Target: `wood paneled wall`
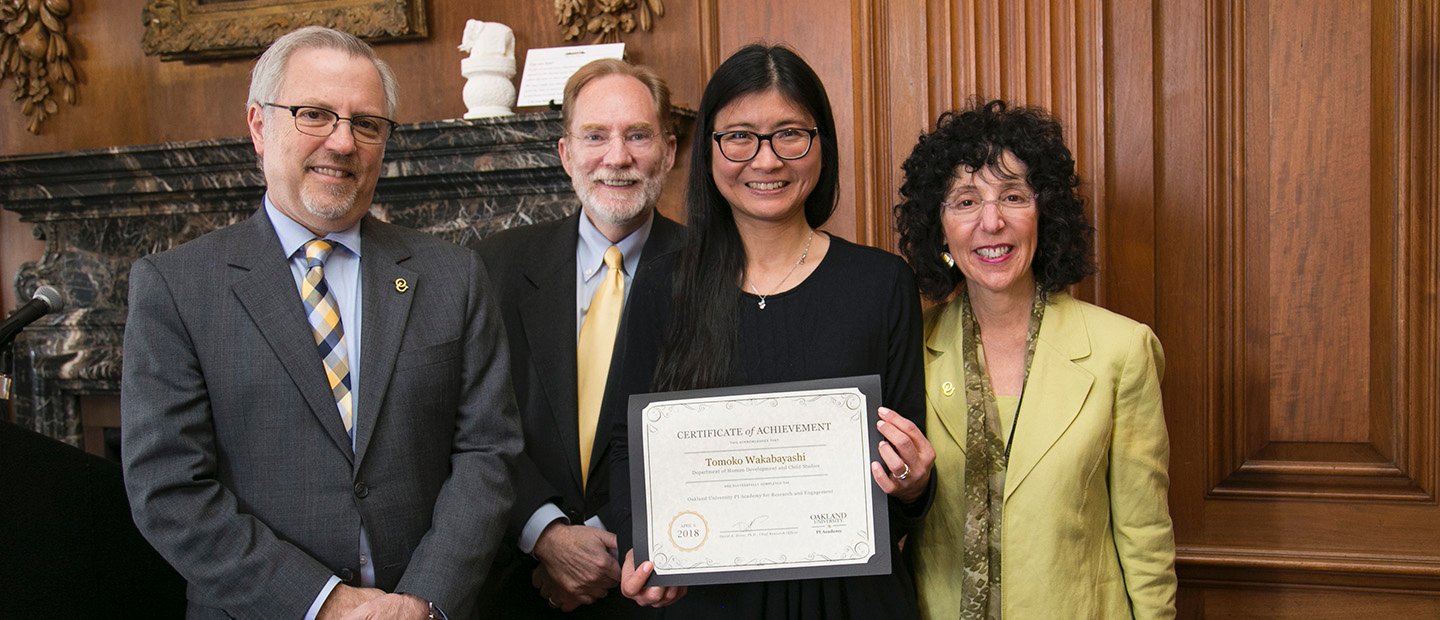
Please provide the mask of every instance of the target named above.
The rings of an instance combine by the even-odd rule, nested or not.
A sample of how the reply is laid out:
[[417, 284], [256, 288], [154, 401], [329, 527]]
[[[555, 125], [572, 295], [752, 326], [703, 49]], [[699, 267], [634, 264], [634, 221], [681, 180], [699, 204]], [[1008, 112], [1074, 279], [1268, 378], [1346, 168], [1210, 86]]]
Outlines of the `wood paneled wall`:
[[[1437, 88], [1437, 7], [1435, 2], [1246, 2], [1164, 3], [1158, 30], [1189, 42], [1185, 54], [1166, 45], [1159, 49], [1163, 90], [1158, 203], [1159, 237], [1179, 243], [1157, 254], [1160, 332], [1170, 352], [1184, 355], [1180, 384], [1168, 384], [1177, 483], [1172, 499], [1188, 583], [1204, 610], [1234, 608], [1227, 598], [1235, 586], [1303, 586], [1328, 590], [1329, 608], [1277, 592], [1273, 600], [1288, 612], [1330, 617], [1363, 607], [1373, 614], [1406, 614], [1415, 604], [1414, 593], [1427, 593], [1431, 617], [1440, 613], [1440, 522], [1436, 501], [1437, 452], [1436, 253]], [[1347, 601], [1340, 591], [1348, 587], [1372, 592]]]
[[[1081, 296], [1153, 325], [1166, 348], [1165, 399], [1172, 444], [1171, 501], [1180, 553], [1181, 617], [1324, 618], [1375, 615], [1440, 618], [1440, 315], [1436, 315], [1440, 234], [1440, 0], [852, 0], [848, 1], [671, 0], [656, 32], [628, 37], [634, 59], [656, 66], [672, 83], [678, 104], [694, 106], [706, 77], [730, 50], [753, 39], [789, 43], [810, 60], [827, 84], [840, 126], [843, 196], [831, 230], [866, 243], [894, 248], [890, 209], [900, 183], [899, 163], [938, 114], [978, 94], [1050, 107], [1066, 127], [1097, 228], [1101, 273], [1080, 287]], [[0, 153], [18, 153], [240, 135], [247, 62], [188, 65], [162, 63], [139, 54], [141, 0], [79, 1], [71, 29], [80, 50], [81, 106], [61, 110], [39, 139], [25, 134], [19, 114], [0, 115]], [[403, 75], [402, 118], [413, 122], [461, 114], [458, 39], [466, 17], [505, 22], [515, 29], [520, 49], [562, 44], [547, 2], [496, 0], [483, 3], [429, 1], [431, 40], [379, 47]], [[26, 227], [0, 217], [0, 270], [13, 276], [18, 255], [39, 256]], [[667, 196], [667, 209], [675, 212], [677, 175]]]

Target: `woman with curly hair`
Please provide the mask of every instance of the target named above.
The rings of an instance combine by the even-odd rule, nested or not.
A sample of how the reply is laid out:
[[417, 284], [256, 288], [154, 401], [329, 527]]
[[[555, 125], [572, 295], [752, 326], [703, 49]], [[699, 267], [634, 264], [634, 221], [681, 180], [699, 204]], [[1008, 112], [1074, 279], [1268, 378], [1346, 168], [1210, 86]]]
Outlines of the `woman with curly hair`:
[[1065, 290], [1093, 272], [1093, 234], [1076, 191], [1079, 181], [1059, 124], [1042, 109], [1010, 106], [997, 99], [941, 115], [934, 131], [922, 136], [904, 165], [903, 202], [895, 208], [902, 252], [916, 272], [921, 294], [941, 304], [925, 313], [927, 426], [940, 477], [933, 508], [911, 543], [922, 612], [926, 618], [1166, 618], [1175, 616], [1174, 542], [1167, 504], [1169, 447], [1159, 390], [1164, 361], [1160, 344], [1148, 326], [1071, 297]]

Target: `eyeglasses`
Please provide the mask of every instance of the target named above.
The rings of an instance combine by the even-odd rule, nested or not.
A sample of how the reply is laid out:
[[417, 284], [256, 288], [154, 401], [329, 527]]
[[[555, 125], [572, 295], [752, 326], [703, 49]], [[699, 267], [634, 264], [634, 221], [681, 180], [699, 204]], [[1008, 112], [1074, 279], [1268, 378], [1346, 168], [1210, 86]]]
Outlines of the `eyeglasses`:
[[998, 210], [1007, 213], [1018, 213], [1034, 207], [1036, 203], [1036, 198], [1034, 194], [1010, 190], [997, 199], [985, 200], [973, 195], [963, 195], [947, 199], [940, 204], [942, 212], [953, 214], [963, 220], [973, 220], [978, 218], [982, 212], [982, 207], [987, 204], [994, 204]]
[[818, 128], [811, 128], [787, 128], [764, 134], [748, 131], [713, 132], [713, 138], [725, 159], [738, 163], [748, 162], [757, 156], [762, 142], [769, 142], [776, 157], [783, 160], [794, 160], [806, 157], [818, 132]]
[[649, 129], [637, 129], [614, 134], [601, 131], [584, 131], [577, 134], [568, 132], [567, 135], [578, 142], [582, 148], [598, 151], [609, 148], [617, 136], [625, 147], [633, 149], [648, 149], [655, 145], [659, 138], [659, 134]]
[[343, 117], [328, 109], [314, 106], [291, 106], [273, 103], [261, 103], [262, 106], [286, 109], [292, 114], [297, 132], [317, 137], [328, 137], [335, 131], [340, 121], [348, 121], [354, 141], [369, 144], [384, 144], [397, 123], [387, 118], [373, 115], [355, 115], [351, 117]]

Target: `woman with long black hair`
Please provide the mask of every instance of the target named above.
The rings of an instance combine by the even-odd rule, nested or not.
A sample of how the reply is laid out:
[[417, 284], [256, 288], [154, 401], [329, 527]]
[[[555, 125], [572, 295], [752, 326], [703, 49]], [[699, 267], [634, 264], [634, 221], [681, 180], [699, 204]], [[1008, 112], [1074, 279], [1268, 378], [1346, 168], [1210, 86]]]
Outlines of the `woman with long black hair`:
[[[924, 381], [921, 354], [921, 310], [912, 272], [896, 255], [856, 245], [817, 229], [833, 214], [840, 182], [834, 119], [822, 83], [810, 67], [789, 48], [751, 45], [736, 52], [718, 68], [704, 92], [697, 118], [687, 193], [689, 237], [678, 253], [654, 261], [635, 278], [625, 324], [620, 366], [606, 407], [619, 425], [614, 431], [613, 504], [621, 516], [622, 592], [638, 602], [688, 618], [918, 618], [914, 582], [896, 543], [922, 519], [933, 494], [933, 452], [920, 427], [897, 413], [924, 412]], [[704, 586], [690, 588], [645, 586], [653, 568], [648, 561], [636, 567], [630, 554], [629, 477], [624, 401], [629, 394], [770, 383], [873, 374], [881, 376], [884, 402], [878, 427], [885, 439], [875, 448], [871, 474], [890, 499], [893, 573], [886, 575]]]

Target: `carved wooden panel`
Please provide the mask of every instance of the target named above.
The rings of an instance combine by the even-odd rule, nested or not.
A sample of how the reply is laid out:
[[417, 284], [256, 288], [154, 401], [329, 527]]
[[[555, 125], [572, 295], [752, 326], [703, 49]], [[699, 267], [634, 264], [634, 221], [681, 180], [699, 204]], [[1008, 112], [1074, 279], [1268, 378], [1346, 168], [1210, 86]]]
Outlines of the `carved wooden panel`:
[[[1436, 292], [1437, 284], [1436, 169], [1440, 169], [1436, 70], [1440, 25], [1434, 0], [1356, 2], [1211, 0], [1203, 3], [1176, 0], [1155, 3], [1154, 151], [1156, 328], [1167, 351], [1166, 406], [1172, 441], [1171, 494], [1185, 617], [1351, 617], [1358, 609], [1420, 618], [1440, 615], [1440, 510], [1435, 497], [1440, 458]], [[1300, 588], [1326, 591], [1306, 600]]]
[[[1416, 154], [1404, 151], [1435, 140], [1403, 140], [1416, 99], [1400, 100], [1415, 41], [1405, 30], [1408, 9], [1389, 3], [1315, 2], [1214, 3], [1210, 26], [1220, 63], [1210, 67], [1214, 101], [1210, 140], [1217, 155], [1217, 176], [1212, 235], [1225, 270], [1208, 278], [1218, 324], [1212, 349], [1225, 372], [1217, 386], [1233, 388], [1218, 405], [1211, 429], [1213, 495], [1419, 501], [1434, 501], [1434, 446], [1410, 445], [1410, 438], [1433, 435], [1435, 410], [1399, 397], [1407, 387], [1433, 380], [1437, 366], [1433, 354], [1402, 359], [1403, 344], [1435, 339], [1429, 308], [1415, 314], [1406, 296], [1433, 288], [1433, 281], [1415, 278], [1434, 260], [1434, 234], [1415, 221], [1425, 216], [1403, 191], [1415, 174]], [[1413, 231], [1409, 240], [1397, 236], [1401, 229]]]

